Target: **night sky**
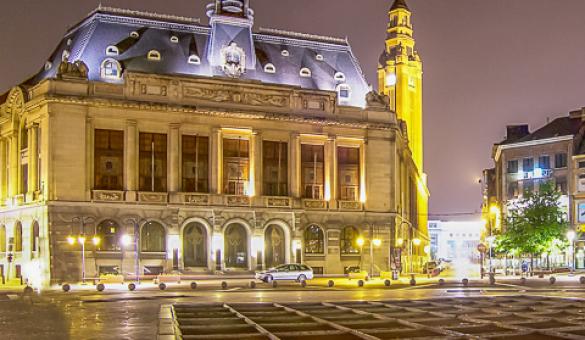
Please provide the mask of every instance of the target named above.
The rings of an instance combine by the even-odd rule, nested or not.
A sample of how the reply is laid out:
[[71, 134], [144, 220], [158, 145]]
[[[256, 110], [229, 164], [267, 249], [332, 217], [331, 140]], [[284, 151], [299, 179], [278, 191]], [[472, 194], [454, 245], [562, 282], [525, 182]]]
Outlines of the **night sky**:
[[[413, 14], [417, 45], [424, 62], [425, 170], [428, 174], [431, 193], [431, 218], [453, 219], [456, 214], [478, 211], [481, 200], [479, 180], [482, 169], [491, 166], [491, 145], [504, 137], [506, 124], [529, 123], [534, 128], [543, 125], [548, 118], [557, 117], [585, 105], [585, 93], [583, 83], [585, 79], [585, 0], [407, 0]], [[347, 36], [370, 82], [376, 85], [377, 60], [383, 48], [388, 9], [393, 0], [251, 0], [256, 13], [256, 26], [343, 37]], [[75, 24], [99, 4], [97, 0], [20, 0], [3, 2], [0, 13], [0, 91], [4, 92], [34, 73], [42, 66], [69, 26]], [[201, 18], [203, 23], [207, 22], [204, 11], [207, 0], [167, 0], [163, 1], [103, 0], [102, 5]], [[479, 216], [462, 215], [471, 219]]]

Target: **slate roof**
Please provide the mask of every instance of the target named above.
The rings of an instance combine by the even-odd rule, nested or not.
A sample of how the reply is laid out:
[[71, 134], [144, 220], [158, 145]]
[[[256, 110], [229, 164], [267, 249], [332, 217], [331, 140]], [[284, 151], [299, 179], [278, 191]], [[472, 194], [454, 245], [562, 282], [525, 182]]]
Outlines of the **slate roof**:
[[[204, 25], [193, 19], [109, 8], [99, 8], [71, 29], [65, 36], [40, 72], [27, 81], [28, 84], [35, 84], [44, 79], [55, 77], [64, 53], [69, 55], [69, 61], [82, 60], [88, 67], [90, 81], [107, 81], [101, 78], [100, 67], [105, 58], [113, 58], [121, 63], [123, 71], [128, 71], [168, 75], [219, 77], [226, 77], [221, 68], [212, 65], [212, 61], [207, 56], [211, 49], [210, 39], [213, 34], [222, 35], [217, 41], [228, 44], [231, 38], [240, 46], [251, 43], [241, 32], [231, 32], [232, 27], [222, 27], [214, 33], [212, 27]], [[347, 79], [343, 82], [351, 87], [351, 98], [347, 105], [365, 108], [365, 97], [370, 90], [359, 64], [346, 40], [270, 29], [262, 29], [251, 34], [252, 46], [243, 46], [247, 56], [255, 55], [253, 64], [255, 68], [247, 69], [241, 79], [259, 81], [264, 83], [296, 86], [305, 89], [334, 91], [341, 82], [333, 78], [337, 72], [343, 73]], [[147, 55], [150, 50], [158, 50], [162, 57], [160, 61], [147, 60]], [[119, 56], [106, 56], [107, 46], [116, 46], [119, 50]], [[299, 76], [302, 67], [310, 68], [313, 77], [307, 78]], [[201, 61], [200, 65], [191, 64], [187, 61], [192, 54], [198, 55]], [[271, 62], [277, 70], [274, 74], [264, 72], [264, 66]], [[171, 41], [172, 36], [179, 38], [177, 43]], [[138, 33], [138, 38], [130, 36], [132, 32]], [[289, 56], [283, 56], [282, 50], [288, 51]], [[318, 60], [317, 55], [322, 55], [323, 61]]]
[[499, 145], [503, 145], [520, 143], [545, 139], [564, 136], [574, 136], [578, 134], [582, 125], [582, 121], [581, 118], [562, 117], [556, 119], [537, 130], [519, 139], [507, 140], [502, 141]]
[[390, 9], [391, 11], [397, 9], [405, 9], [409, 11], [410, 11], [409, 7], [407, 5], [405, 0], [395, 0], [393, 4]]

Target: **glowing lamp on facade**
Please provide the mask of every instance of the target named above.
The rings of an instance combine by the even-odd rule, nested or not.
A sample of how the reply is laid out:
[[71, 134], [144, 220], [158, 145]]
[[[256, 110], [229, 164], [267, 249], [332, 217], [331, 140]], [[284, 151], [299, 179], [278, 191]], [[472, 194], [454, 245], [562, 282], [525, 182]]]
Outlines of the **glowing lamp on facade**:
[[126, 247], [130, 245], [132, 241], [131, 235], [125, 234], [121, 236], [121, 242], [122, 246]]
[[396, 246], [401, 247], [402, 247], [404, 243], [404, 239], [402, 238], [398, 238], [396, 241]]
[[101, 240], [98, 236], [94, 236], [92, 239], [92, 242], [94, 246], [98, 246], [100, 244]]
[[85, 236], [81, 236], [78, 238], [78, 242], [83, 245], [83, 243], [84, 245], [86, 241], [86, 237]]
[[356, 244], [360, 247], [362, 247], [363, 246], [365, 242], [364, 238], [360, 237], [356, 240]]
[[[178, 235], [169, 235], [167, 238], [167, 259], [173, 259], [174, 254], [173, 256], [174, 251], [179, 249], [180, 247], [180, 236]], [[180, 252], [178, 252], [180, 258]]]
[[73, 245], [74, 245], [76, 241], [74, 237], [72, 236], [68, 236], [67, 239], [68, 244]]
[[213, 253], [216, 253], [218, 251], [223, 251], [223, 235], [220, 233], [214, 233], [212, 239], [212, 249]]
[[257, 254], [258, 252], [262, 252], [264, 247], [264, 240], [262, 236], [254, 236], [252, 242], [252, 254]]
[[490, 208], [490, 213], [497, 216], [500, 212], [498, 207], [496, 205], [492, 205]]
[[571, 230], [567, 232], [567, 235], [566, 235], [569, 242], [573, 242], [575, 240], [576, 236], [576, 235], [575, 231]]
[[428, 255], [430, 253], [431, 249], [432, 248], [428, 245], [424, 247], [424, 253]]
[[378, 247], [381, 246], [382, 243], [381, 239], [375, 239], [372, 241], [374, 246]]
[[412, 241], [415, 246], [419, 246], [421, 244], [421, 240], [417, 238], [413, 239]]
[[293, 249], [295, 252], [300, 249], [301, 249], [301, 241], [299, 240], [293, 240]]

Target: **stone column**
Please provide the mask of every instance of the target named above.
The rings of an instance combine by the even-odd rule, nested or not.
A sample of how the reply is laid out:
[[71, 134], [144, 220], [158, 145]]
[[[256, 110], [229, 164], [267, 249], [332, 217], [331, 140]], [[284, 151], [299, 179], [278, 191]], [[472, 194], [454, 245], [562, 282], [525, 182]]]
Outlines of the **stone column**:
[[29, 132], [28, 163], [28, 192], [27, 196], [33, 201], [35, 197], [35, 194], [38, 190], [38, 153], [39, 149], [38, 140], [38, 124], [34, 124], [29, 128]]
[[171, 124], [169, 134], [169, 165], [168, 167], [169, 171], [168, 182], [169, 192], [178, 192], [181, 190], [180, 185], [179, 171], [180, 167], [179, 160], [179, 143], [180, 135], [179, 131], [180, 125], [178, 124]]
[[335, 136], [330, 136], [327, 141], [325, 145], [324, 165], [325, 177], [325, 194], [324, 199], [327, 201], [331, 201], [332, 205], [336, 199], [336, 162], [337, 155], [336, 148], [336, 140]]
[[138, 188], [138, 134], [136, 121], [128, 120], [126, 126], [126, 133], [125, 137], [126, 141], [125, 156], [125, 182], [126, 200], [131, 201], [135, 201], [137, 198], [136, 192]]
[[0, 205], [4, 205], [6, 200], [8, 191], [7, 184], [7, 143], [5, 138], [0, 138]]
[[364, 204], [366, 203], [367, 197], [367, 187], [366, 182], [367, 184], [366, 175], [366, 163], [367, 165], [366, 158], [366, 146], [367, 142], [364, 142], [360, 147], [360, 166], [359, 170], [360, 170], [359, 174], [360, 178], [360, 185], [359, 200]]
[[19, 163], [18, 136], [18, 132], [16, 129], [12, 134], [10, 141], [10, 153], [9, 158], [10, 162], [9, 179], [9, 197], [12, 198], [19, 194]]
[[301, 150], [300, 135], [297, 133], [292, 133], [290, 139], [290, 155], [289, 160], [290, 195], [295, 198], [301, 198], [300, 188], [301, 184], [300, 178], [301, 166]]
[[262, 195], [262, 138], [261, 134], [254, 130], [250, 138], [250, 171], [249, 192], [249, 196], [253, 197]]
[[223, 173], [222, 168], [223, 164], [222, 159], [222, 149], [221, 130], [217, 128], [213, 128], [211, 133], [210, 146], [210, 161], [211, 165], [210, 170], [210, 192], [213, 194], [221, 194], [222, 190], [221, 185]]

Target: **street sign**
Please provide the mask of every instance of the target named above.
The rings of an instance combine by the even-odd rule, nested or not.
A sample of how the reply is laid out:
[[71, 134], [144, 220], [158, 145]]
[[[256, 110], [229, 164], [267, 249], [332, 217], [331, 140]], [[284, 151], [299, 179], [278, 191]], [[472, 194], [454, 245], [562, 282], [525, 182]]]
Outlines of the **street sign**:
[[486, 253], [487, 251], [487, 246], [483, 244], [480, 243], [477, 247], [477, 250], [481, 253]]

